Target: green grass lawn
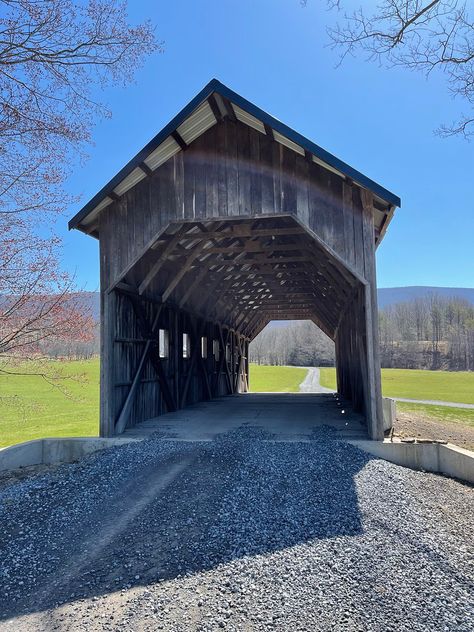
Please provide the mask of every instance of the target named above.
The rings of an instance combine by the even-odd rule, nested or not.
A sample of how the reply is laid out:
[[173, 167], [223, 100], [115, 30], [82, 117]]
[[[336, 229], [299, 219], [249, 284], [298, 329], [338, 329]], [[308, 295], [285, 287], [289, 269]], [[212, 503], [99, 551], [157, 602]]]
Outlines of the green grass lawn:
[[[383, 395], [389, 397], [398, 397], [411, 399], [432, 400], [474, 404], [474, 372], [459, 372], [437, 371], [393, 369], [382, 369], [382, 387]], [[321, 368], [321, 385], [331, 388], [336, 388], [335, 368]]]
[[[382, 387], [383, 395], [389, 397], [398, 397], [410, 399], [418, 399], [433, 400], [462, 403], [474, 403], [474, 372], [425, 371], [421, 370], [388, 369], [382, 369]], [[421, 414], [426, 418], [435, 421], [460, 424], [474, 427], [474, 410], [442, 406], [397, 402], [397, 410]], [[320, 372], [320, 381], [323, 386], [335, 389], [336, 384], [335, 368], [322, 368]]]
[[299, 392], [299, 386], [304, 380], [308, 370], [295, 367], [281, 367], [251, 364], [250, 367], [250, 392]]
[[[68, 397], [60, 389], [47, 383], [42, 377], [31, 375], [26, 376], [20, 375], [15, 376], [0, 374], [0, 447], [42, 437], [79, 436], [94, 436], [98, 434], [99, 378], [99, 359], [86, 361], [66, 362], [52, 362], [48, 363], [54, 372], [58, 371], [67, 376], [81, 376], [77, 379], [64, 379], [59, 381], [60, 386], [68, 391]], [[34, 371], [32, 367], [27, 367], [23, 370]], [[21, 366], [11, 370], [21, 370]]]

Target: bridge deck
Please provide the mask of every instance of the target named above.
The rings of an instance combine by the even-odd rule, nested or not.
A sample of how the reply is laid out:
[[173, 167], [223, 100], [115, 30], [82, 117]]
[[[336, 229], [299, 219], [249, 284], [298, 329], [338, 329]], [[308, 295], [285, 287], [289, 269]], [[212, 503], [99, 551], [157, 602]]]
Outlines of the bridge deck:
[[201, 402], [190, 407], [143, 422], [125, 432], [126, 436], [141, 437], [158, 432], [165, 437], [181, 440], [211, 440], [217, 437], [241, 429], [266, 433], [268, 439], [288, 441], [302, 441], [316, 439], [320, 436], [328, 436], [338, 439], [368, 439], [367, 433], [362, 416], [355, 413], [333, 394], [319, 393], [249, 393], [224, 397], [208, 402]]

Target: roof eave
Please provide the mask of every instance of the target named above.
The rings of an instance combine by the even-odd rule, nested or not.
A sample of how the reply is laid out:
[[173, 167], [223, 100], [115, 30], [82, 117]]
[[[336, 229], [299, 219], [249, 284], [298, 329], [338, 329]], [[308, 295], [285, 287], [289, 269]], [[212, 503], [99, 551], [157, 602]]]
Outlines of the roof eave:
[[321, 160], [342, 173], [359, 185], [370, 190], [380, 198], [396, 208], [401, 206], [400, 198], [297, 132], [244, 98], [220, 82], [216, 79], [212, 79], [162, 130], [101, 189], [68, 223], [68, 229], [81, 228], [80, 224], [101, 201], [110, 194], [117, 185], [138, 166], [205, 100], [213, 93], [216, 92], [292, 141], [308, 151]]

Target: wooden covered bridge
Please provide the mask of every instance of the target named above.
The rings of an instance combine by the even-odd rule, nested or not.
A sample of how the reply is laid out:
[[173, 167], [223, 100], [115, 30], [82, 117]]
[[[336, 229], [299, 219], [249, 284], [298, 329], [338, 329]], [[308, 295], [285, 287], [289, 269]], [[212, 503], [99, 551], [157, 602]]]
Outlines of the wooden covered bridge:
[[271, 319], [311, 319], [335, 342], [338, 392], [364, 414], [371, 438], [381, 439], [383, 432], [377, 316], [375, 252], [399, 203], [399, 198], [266, 113], [214, 79], [71, 220], [68, 224], [100, 240], [101, 308], [101, 435], [110, 436], [138, 423], [195, 402], [247, 390], [249, 381], [248, 344]]

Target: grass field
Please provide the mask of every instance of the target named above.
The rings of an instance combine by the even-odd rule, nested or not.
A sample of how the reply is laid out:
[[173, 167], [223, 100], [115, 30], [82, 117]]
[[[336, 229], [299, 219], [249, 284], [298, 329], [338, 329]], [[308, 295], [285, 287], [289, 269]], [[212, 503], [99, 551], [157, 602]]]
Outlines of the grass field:
[[[388, 369], [382, 369], [382, 387], [383, 395], [389, 397], [398, 397], [410, 399], [419, 399], [474, 404], [474, 372], [425, 371], [421, 370]], [[434, 405], [397, 402], [397, 411], [418, 413], [428, 420], [439, 422], [460, 424], [466, 426], [474, 427], [474, 410]], [[334, 368], [321, 368], [320, 373], [320, 381], [322, 385], [331, 388], [336, 388], [336, 377]]]
[[[0, 447], [20, 442], [43, 437], [78, 436], [95, 436], [98, 432], [99, 380], [99, 362], [97, 358], [89, 361], [73, 362], [50, 362], [52, 370], [60, 372], [66, 376], [81, 376], [77, 379], [66, 378], [59, 381], [60, 388], [50, 385], [41, 376], [27, 375], [10, 376], [0, 373]], [[69, 396], [65, 396], [63, 389], [69, 391]]]
[[304, 380], [308, 370], [295, 367], [281, 367], [258, 365], [252, 364], [250, 367], [250, 392], [299, 392], [299, 386]]
[[[70, 392], [67, 398], [61, 389], [52, 386], [39, 376], [10, 376], [0, 373], [0, 447], [45, 436], [96, 436], [98, 431], [99, 385], [99, 359], [77, 362], [51, 362], [51, 366], [67, 376], [82, 376], [78, 380], [66, 378], [59, 383]], [[474, 373], [456, 373], [387, 369], [382, 371], [384, 395], [421, 399], [433, 399], [474, 404]], [[250, 388], [252, 392], [297, 392], [306, 374], [306, 369], [291, 367], [276, 367], [251, 365]], [[474, 410], [426, 405], [397, 403], [399, 409], [423, 413], [427, 418], [466, 425], [474, 427]], [[335, 370], [321, 368], [321, 383], [325, 386], [335, 388]]]
[[[389, 397], [398, 397], [411, 399], [430, 400], [474, 404], [474, 372], [459, 372], [389, 369], [382, 369], [382, 385], [383, 395]], [[322, 368], [320, 380], [322, 385], [331, 388], [336, 388], [335, 368]]]
[[[99, 398], [99, 359], [86, 361], [68, 362], [50, 362], [51, 370], [60, 372], [66, 376], [64, 380], [60, 380], [58, 384], [61, 388], [49, 384], [41, 376], [27, 375], [10, 376], [0, 373], [0, 447], [43, 437], [78, 436], [96, 436], [98, 432]], [[270, 391], [297, 392], [300, 384], [305, 378], [306, 370], [292, 367], [272, 367], [251, 365], [251, 390], [255, 392]], [[64, 395], [63, 388], [69, 392], [69, 396]], [[80, 376], [80, 379], [69, 379], [74, 376]]]

